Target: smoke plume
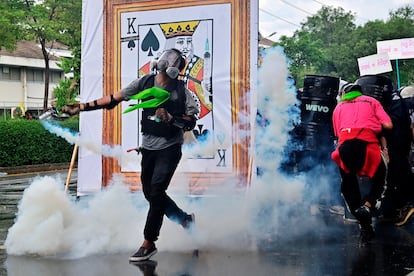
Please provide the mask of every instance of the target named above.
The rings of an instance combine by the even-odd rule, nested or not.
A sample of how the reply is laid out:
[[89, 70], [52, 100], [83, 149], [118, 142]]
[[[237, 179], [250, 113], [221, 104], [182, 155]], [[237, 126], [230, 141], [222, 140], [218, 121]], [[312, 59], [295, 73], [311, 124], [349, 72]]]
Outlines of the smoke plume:
[[[184, 211], [195, 213], [196, 221], [194, 228], [189, 232], [173, 222], [165, 218], [157, 246], [160, 251], [217, 250], [251, 251], [260, 249], [262, 244], [269, 241], [280, 242], [287, 242], [304, 236], [315, 231], [314, 223], [308, 223], [317, 219], [318, 208], [312, 208], [315, 199], [325, 192], [326, 185], [319, 183], [329, 183], [320, 172], [316, 178], [314, 172], [309, 172], [314, 182], [310, 190], [308, 173], [298, 173], [290, 174], [280, 170], [280, 165], [286, 154], [289, 140], [289, 133], [300, 118], [296, 92], [296, 88], [289, 77], [288, 62], [281, 48], [277, 47], [264, 51], [263, 63], [258, 73], [258, 82], [257, 119], [254, 128], [254, 148], [250, 149], [256, 168], [251, 185], [241, 189], [238, 179], [226, 179], [225, 188], [210, 189], [204, 196], [191, 196], [174, 187], [186, 187], [188, 183], [171, 183], [169, 194]], [[65, 258], [77, 258], [98, 254], [125, 252], [133, 253], [141, 244], [148, 205], [141, 193], [131, 193], [123, 182], [122, 177], [116, 176], [108, 187], [98, 193], [76, 201], [63, 191], [63, 181], [58, 177], [40, 177], [35, 179], [25, 191], [19, 206], [16, 222], [10, 229], [5, 244], [8, 254], [16, 255], [35, 254], [41, 256]], [[119, 148], [97, 145], [90, 141], [83, 141], [75, 134], [61, 132], [58, 127], [45, 123], [46, 128], [73, 144], [77, 143], [104, 155], [115, 157], [119, 160], [126, 158]], [[324, 227], [321, 220], [319, 227]]]

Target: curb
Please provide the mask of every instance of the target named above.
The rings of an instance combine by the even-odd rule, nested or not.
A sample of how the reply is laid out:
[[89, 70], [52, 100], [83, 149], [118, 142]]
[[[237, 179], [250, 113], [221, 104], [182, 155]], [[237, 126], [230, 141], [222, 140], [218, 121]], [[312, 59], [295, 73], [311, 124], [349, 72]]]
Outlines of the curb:
[[[27, 165], [23, 166], [5, 167], [0, 167], [0, 174], [9, 175], [19, 174], [26, 173], [47, 172], [49, 171], [68, 170], [71, 164], [67, 163], [58, 163], [54, 164], [49, 164]], [[73, 168], [77, 168], [77, 164], [75, 164]]]

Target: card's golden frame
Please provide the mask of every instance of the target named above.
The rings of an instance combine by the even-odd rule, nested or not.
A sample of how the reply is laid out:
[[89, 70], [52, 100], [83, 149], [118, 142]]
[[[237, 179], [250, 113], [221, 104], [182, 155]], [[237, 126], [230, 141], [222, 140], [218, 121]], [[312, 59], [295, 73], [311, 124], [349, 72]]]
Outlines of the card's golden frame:
[[[120, 43], [120, 17], [122, 13], [132, 11], [141, 11], [218, 4], [231, 4], [231, 59], [230, 80], [232, 108], [232, 125], [239, 123], [239, 113], [250, 114], [247, 94], [250, 89], [250, 0], [149, 0], [105, 0], [104, 5], [104, 94], [107, 95], [120, 90], [121, 86], [120, 64], [121, 60]], [[233, 130], [233, 173], [229, 174], [205, 173], [188, 173], [189, 179], [196, 180], [198, 191], [208, 187], [202, 183], [219, 183], [226, 178], [233, 177], [245, 185], [249, 185], [252, 165], [248, 150], [250, 146], [250, 138], [243, 137], [238, 130]], [[104, 112], [103, 144], [111, 145], [121, 144], [121, 125], [122, 115], [120, 105], [113, 110]], [[103, 157], [102, 173], [104, 186], [108, 184], [114, 173], [121, 173], [120, 164], [114, 158]], [[130, 184], [132, 190], [140, 189], [139, 173], [124, 173], [126, 182]], [[243, 129], [244, 134], [250, 129]]]

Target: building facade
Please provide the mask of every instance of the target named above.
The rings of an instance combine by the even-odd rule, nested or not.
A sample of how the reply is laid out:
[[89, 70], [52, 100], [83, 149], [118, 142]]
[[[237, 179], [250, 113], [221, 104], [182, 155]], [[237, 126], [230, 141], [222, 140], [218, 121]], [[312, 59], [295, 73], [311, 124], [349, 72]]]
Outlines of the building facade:
[[[0, 51], [0, 115], [6, 118], [8, 113], [12, 116], [17, 107], [31, 113], [32, 115], [37, 116], [42, 113], [44, 94], [45, 64], [40, 45], [32, 41], [22, 41], [17, 43], [17, 47], [14, 51], [10, 52], [4, 49]], [[64, 45], [54, 42], [48, 49], [50, 61], [49, 94], [48, 101], [50, 105], [54, 97], [53, 90], [58, 84], [59, 80], [64, 78], [63, 70], [57, 66], [61, 57], [70, 57], [70, 53]]]

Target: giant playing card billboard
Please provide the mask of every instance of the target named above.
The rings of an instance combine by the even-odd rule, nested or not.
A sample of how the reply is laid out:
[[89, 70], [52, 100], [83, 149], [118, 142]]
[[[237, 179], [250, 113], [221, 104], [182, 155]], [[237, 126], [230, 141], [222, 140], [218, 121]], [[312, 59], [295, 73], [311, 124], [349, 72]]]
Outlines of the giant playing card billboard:
[[[201, 111], [195, 130], [186, 133], [182, 160], [176, 173], [183, 175], [195, 185], [213, 185], [228, 177], [234, 176], [241, 179], [247, 184], [251, 169], [249, 122], [250, 115], [256, 111], [251, 110], [250, 99], [254, 93], [253, 88], [256, 80], [257, 48], [257, 16], [258, 6], [257, 1], [242, 0], [190, 1], [134, 1], [108, 0], [98, 5], [95, 1], [84, 1], [83, 54], [81, 93], [82, 100], [90, 100], [118, 91], [132, 81], [151, 71], [151, 64], [167, 48], [177, 48], [182, 52], [186, 60], [185, 68], [180, 72], [180, 76], [199, 104]], [[140, 156], [133, 153], [126, 153], [128, 149], [140, 146], [141, 140], [140, 121], [142, 116], [140, 110], [123, 114], [123, 111], [136, 102], [130, 100], [109, 111], [95, 111], [81, 114], [80, 138], [99, 142], [106, 150], [96, 151], [86, 147], [80, 149], [78, 167], [78, 193], [86, 193], [107, 185], [114, 174], [122, 174], [132, 186], [139, 182], [140, 166]], [[121, 157], [115, 156], [114, 149], [118, 150]]]

